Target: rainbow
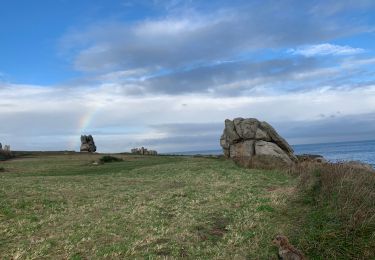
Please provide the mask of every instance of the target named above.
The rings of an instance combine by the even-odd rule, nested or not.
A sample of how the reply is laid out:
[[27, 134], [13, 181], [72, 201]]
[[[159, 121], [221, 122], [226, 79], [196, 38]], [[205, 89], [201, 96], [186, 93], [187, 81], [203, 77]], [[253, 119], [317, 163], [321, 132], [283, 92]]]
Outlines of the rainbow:
[[97, 114], [100, 109], [100, 107], [96, 107], [83, 115], [80, 119], [79, 117], [78, 124], [76, 134], [73, 135], [75, 136], [72, 136], [69, 146], [69, 150], [75, 150], [80, 144], [80, 135], [84, 134], [88, 134], [86, 132], [89, 127], [91, 124], [91, 123]]

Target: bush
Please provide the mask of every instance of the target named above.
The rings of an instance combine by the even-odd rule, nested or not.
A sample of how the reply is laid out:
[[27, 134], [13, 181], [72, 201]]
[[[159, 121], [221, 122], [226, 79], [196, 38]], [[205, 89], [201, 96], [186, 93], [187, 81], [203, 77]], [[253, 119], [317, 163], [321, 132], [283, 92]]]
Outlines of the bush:
[[5, 170], [5, 168], [4, 167], [0, 167], [0, 172], [4, 172]]
[[106, 163], [115, 162], [123, 161], [123, 159], [117, 157], [106, 155], [108, 156], [104, 156], [98, 160], [102, 163]]

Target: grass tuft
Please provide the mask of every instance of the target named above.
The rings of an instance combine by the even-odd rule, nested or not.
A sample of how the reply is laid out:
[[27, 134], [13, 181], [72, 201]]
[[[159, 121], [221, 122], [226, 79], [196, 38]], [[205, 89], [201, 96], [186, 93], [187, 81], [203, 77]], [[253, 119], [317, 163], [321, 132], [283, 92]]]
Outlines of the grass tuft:
[[123, 161], [123, 159], [116, 157], [107, 155], [102, 157], [98, 160], [102, 163], [118, 162]]

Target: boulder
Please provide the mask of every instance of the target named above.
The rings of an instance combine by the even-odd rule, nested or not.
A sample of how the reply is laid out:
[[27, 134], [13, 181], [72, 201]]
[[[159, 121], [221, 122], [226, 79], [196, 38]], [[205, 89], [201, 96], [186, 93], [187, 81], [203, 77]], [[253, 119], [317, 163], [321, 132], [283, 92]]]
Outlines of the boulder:
[[241, 139], [238, 134], [237, 132], [233, 121], [227, 119], [226, 121], [225, 119], [225, 127], [223, 135], [224, 135], [226, 142], [231, 143], [235, 143], [239, 140]]
[[233, 120], [234, 126], [235, 124], [235, 129], [240, 138], [243, 139], [247, 140], [248, 139], [255, 139], [256, 132], [259, 126], [259, 121], [255, 119], [251, 118], [247, 119], [239, 118], [237, 118]]
[[251, 157], [255, 154], [254, 147], [254, 140], [247, 140], [243, 142], [236, 143], [230, 146], [229, 155], [231, 158], [242, 157]]
[[292, 148], [285, 139], [281, 137], [271, 125], [266, 122], [262, 122], [254, 118], [236, 118], [233, 120], [225, 119], [225, 127], [222, 135], [220, 139], [220, 144], [223, 149], [224, 156], [231, 158], [243, 165], [246, 166], [250, 165], [252, 160], [256, 158], [269, 158], [275, 161], [279, 161], [286, 165], [290, 165], [297, 161]]
[[[285, 139], [281, 137], [271, 125], [264, 121], [260, 123], [260, 128], [267, 133], [270, 137], [271, 141], [275, 143], [281, 148], [289, 153], [293, 154], [294, 151], [293, 150], [291, 146], [287, 143]], [[265, 141], [267, 141], [266, 139]]]
[[255, 142], [255, 153], [256, 155], [267, 156], [275, 157], [279, 159], [289, 165], [293, 163], [292, 158], [276, 144], [271, 142], [268, 142], [260, 140]]
[[88, 135], [88, 136], [85, 135], [81, 135], [81, 142], [80, 151], [83, 152], [91, 152], [91, 153], [96, 151], [96, 146], [93, 138], [92, 135]]

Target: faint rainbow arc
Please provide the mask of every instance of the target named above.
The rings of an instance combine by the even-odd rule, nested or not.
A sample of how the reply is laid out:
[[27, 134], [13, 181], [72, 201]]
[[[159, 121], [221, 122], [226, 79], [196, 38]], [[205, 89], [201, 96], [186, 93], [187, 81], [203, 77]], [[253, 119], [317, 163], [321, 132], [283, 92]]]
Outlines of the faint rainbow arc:
[[69, 145], [69, 150], [75, 150], [78, 146], [79, 148], [80, 140], [80, 136], [83, 134], [89, 134], [85, 132], [91, 124], [93, 120], [99, 111], [101, 106], [97, 106], [81, 116], [78, 121], [77, 127], [74, 135]]

